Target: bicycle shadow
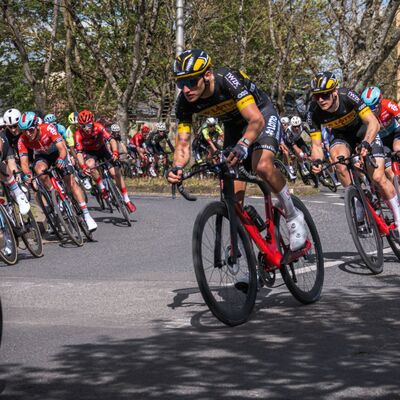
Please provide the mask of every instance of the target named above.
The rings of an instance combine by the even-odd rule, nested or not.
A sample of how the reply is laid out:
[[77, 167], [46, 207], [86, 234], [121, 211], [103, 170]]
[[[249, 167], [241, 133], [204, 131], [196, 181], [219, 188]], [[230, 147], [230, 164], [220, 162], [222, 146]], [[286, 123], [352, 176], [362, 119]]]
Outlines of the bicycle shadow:
[[[114, 226], [123, 227], [129, 228], [125, 219], [120, 217], [113, 216], [109, 216], [101, 217], [97, 216], [93, 218], [96, 222], [108, 224], [113, 224]], [[133, 223], [137, 222], [137, 220], [131, 219], [130, 218], [130, 222]]]

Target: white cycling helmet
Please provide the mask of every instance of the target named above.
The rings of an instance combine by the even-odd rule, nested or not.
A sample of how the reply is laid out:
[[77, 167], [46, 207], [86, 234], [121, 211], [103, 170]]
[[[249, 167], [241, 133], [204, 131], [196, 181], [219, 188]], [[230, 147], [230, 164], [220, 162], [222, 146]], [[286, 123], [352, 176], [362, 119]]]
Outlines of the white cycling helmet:
[[0, 117], [0, 128], [4, 128], [2, 127], [6, 126], [5, 122], [3, 117]]
[[209, 117], [208, 119], [207, 117], [206, 123], [208, 126], [212, 125], [216, 125], [217, 121], [215, 118], [211, 117]]
[[115, 124], [112, 124], [110, 128], [112, 133], [119, 133], [120, 131], [120, 126], [118, 124], [114, 123]]
[[9, 126], [16, 125], [19, 121], [21, 117], [21, 115], [20, 111], [14, 108], [13, 108], [6, 110], [3, 116], [4, 121], [6, 126]]
[[290, 121], [290, 124], [295, 127], [299, 126], [303, 123], [302, 122], [301, 118], [297, 116], [293, 116]]
[[281, 123], [284, 124], [289, 125], [290, 123], [290, 119], [287, 117], [282, 117], [281, 119]]
[[157, 131], [166, 131], [166, 124], [162, 122], [158, 122], [160, 123], [157, 123], [155, 127]]
[[37, 116], [37, 122], [38, 126], [39, 124], [43, 124], [43, 119], [41, 117]]

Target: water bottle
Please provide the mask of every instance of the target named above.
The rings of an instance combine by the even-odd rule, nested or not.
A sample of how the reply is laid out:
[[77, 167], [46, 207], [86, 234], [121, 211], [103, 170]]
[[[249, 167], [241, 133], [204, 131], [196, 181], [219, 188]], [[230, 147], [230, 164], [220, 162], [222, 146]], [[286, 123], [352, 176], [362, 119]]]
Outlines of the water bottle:
[[258, 213], [254, 207], [250, 205], [246, 205], [244, 208], [244, 209], [247, 213], [251, 219], [252, 221], [260, 232], [266, 229], [267, 227], [264, 221], [260, 215]]

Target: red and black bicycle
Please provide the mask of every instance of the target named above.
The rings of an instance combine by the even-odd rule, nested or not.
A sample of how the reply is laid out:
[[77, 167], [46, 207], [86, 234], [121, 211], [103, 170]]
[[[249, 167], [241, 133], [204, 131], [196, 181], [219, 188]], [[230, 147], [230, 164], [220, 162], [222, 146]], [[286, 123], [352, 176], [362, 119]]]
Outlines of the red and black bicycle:
[[[197, 165], [183, 175], [184, 180], [203, 172], [211, 172], [219, 175], [221, 190], [221, 199], [210, 203], [198, 214], [194, 226], [192, 245], [194, 268], [198, 284], [203, 297], [214, 316], [227, 325], [233, 326], [241, 324], [247, 321], [254, 307], [259, 282], [263, 285], [274, 286], [276, 278], [276, 271], [279, 270], [285, 283], [292, 294], [297, 300], [305, 304], [313, 303], [320, 298], [324, 279], [324, 263], [321, 245], [317, 230], [310, 214], [299, 198], [292, 196], [295, 206], [303, 212], [308, 232], [308, 238], [303, 249], [293, 252], [289, 248], [289, 236], [284, 212], [280, 205], [273, 203], [270, 190], [267, 184], [240, 167], [234, 170], [228, 167], [224, 161], [218, 164], [206, 163]], [[234, 179], [257, 184], [263, 192], [266, 218], [262, 218], [251, 204], [244, 207], [235, 200], [234, 187]], [[181, 184], [176, 187], [187, 200], [196, 200]], [[253, 244], [258, 248], [258, 257], [255, 256]]]

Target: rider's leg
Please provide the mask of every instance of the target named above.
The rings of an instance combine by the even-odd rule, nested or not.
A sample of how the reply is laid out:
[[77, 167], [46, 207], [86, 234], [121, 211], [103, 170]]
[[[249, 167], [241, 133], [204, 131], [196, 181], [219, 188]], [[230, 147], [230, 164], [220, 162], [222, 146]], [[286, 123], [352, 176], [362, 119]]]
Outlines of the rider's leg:
[[127, 188], [119, 168], [117, 167], [113, 167], [109, 169], [111, 175], [115, 181], [117, 185], [120, 190], [124, 200], [130, 212], [134, 212], [136, 210], [136, 206], [132, 203], [128, 195]]
[[292, 251], [297, 250], [303, 247], [307, 238], [307, 233], [305, 227], [304, 217], [301, 211], [296, 208], [291, 197], [290, 192], [284, 177], [279, 169], [275, 168], [274, 163], [275, 153], [270, 150], [259, 149], [254, 151], [252, 158], [252, 162], [253, 168], [262, 179], [268, 183], [272, 190], [276, 195], [284, 210], [288, 224], [290, 239], [290, 247]]
[[[330, 148], [330, 153], [332, 162], [338, 161], [338, 156], [343, 156], [346, 158], [350, 156], [350, 149], [345, 143], [341, 142], [333, 142]], [[343, 187], [348, 187], [351, 183], [351, 179], [346, 166], [338, 163], [335, 167], [337, 176]]]
[[90, 231], [97, 229], [97, 224], [91, 216], [88, 209], [82, 190], [76, 182], [73, 175], [71, 174], [64, 176], [64, 181], [66, 185], [71, 192], [75, 199], [78, 203], [82, 211], [85, 220], [87, 224]]

